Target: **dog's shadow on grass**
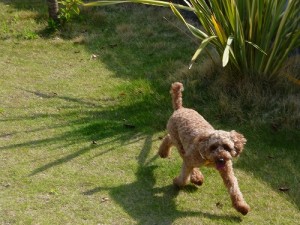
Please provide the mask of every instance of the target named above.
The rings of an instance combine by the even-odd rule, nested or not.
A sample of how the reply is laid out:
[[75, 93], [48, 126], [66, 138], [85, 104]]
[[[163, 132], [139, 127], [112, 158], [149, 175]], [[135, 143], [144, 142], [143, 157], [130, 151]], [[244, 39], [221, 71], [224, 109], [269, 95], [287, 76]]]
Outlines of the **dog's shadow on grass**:
[[139, 165], [136, 174], [136, 180], [135, 182], [114, 187], [97, 187], [86, 191], [81, 194], [86, 195], [93, 195], [103, 191], [108, 191], [112, 200], [122, 207], [123, 210], [141, 225], [148, 224], [173, 224], [177, 219], [187, 217], [194, 217], [201, 221], [201, 218], [207, 218], [213, 220], [218, 220], [222, 221], [226, 220], [237, 223], [241, 222], [241, 218], [237, 216], [223, 215], [218, 215], [201, 211], [201, 207], [187, 211], [178, 210], [176, 204], [176, 198], [180, 191], [191, 192], [197, 191], [196, 187], [191, 185], [181, 190], [171, 185], [160, 187], [155, 187], [156, 180], [154, 174], [154, 170], [158, 167], [152, 163], [157, 157], [156, 155], [146, 163], [146, 159], [152, 146], [152, 136], [147, 136], [144, 146], [138, 158]]

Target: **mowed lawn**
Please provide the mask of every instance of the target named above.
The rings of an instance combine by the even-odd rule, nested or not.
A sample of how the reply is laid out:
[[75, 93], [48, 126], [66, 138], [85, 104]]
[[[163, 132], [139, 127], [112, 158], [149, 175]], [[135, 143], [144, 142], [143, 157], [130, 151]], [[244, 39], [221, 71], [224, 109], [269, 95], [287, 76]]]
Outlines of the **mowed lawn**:
[[[274, 129], [268, 124], [255, 124], [255, 120], [239, 122], [227, 122], [217, 116], [214, 104], [207, 98], [205, 90], [193, 88], [193, 79], [188, 75], [201, 70], [201, 59], [189, 72], [187, 65], [196, 47], [193, 39], [187, 37], [183, 27], [168, 9], [129, 5], [83, 10], [81, 18], [67, 25], [59, 32], [50, 33], [47, 29], [47, 12], [46, 3], [37, 1], [0, 1], [0, 193], [0, 224], [141, 224], [256, 224], [297, 224], [300, 220], [300, 157], [299, 146], [300, 132], [295, 128]], [[165, 131], [165, 125], [173, 110], [169, 93], [170, 83], [180, 79], [186, 85], [184, 102], [186, 106], [195, 108], [218, 129], [235, 130], [242, 132], [248, 140], [244, 153], [234, 162], [235, 172], [245, 198], [251, 207], [251, 212], [244, 217], [232, 208], [229, 196], [217, 172], [210, 168], [202, 168], [205, 179], [203, 186], [198, 188], [192, 185], [180, 190], [172, 185], [172, 179], [180, 172], [181, 160], [175, 149], [169, 159], [160, 159], [157, 155], [157, 150]]]

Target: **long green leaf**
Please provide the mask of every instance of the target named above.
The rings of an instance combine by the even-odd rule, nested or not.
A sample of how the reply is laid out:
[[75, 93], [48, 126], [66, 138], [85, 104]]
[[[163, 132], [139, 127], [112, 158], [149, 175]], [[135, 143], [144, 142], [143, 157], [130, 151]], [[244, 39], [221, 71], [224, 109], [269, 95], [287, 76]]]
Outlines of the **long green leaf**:
[[233, 37], [231, 36], [227, 39], [227, 43], [223, 54], [222, 60], [222, 64], [224, 68], [227, 64], [228, 64], [230, 56], [230, 53], [231, 45], [233, 41]]
[[212, 40], [217, 38], [217, 36], [211, 36], [207, 38], [202, 41], [199, 47], [194, 54], [189, 65], [189, 69], [191, 69], [193, 64], [202, 51], [207, 45], [207, 43], [208, 45], [211, 40], [212, 42]]
[[170, 7], [173, 12], [178, 18], [180, 20], [185, 24], [192, 34], [200, 39], [200, 40], [208, 37], [208, 35], [204, 33], [204, 32], [199, 29], [198, 29], [192, 25], [188, 23], [187, 22], [181, 14], [174, 5], [175, 4], [169, 3]]
[[267, 55], [267, 53], [257, 45], [249, 41], [244, 41], [249, 44], [264, 54]]
[[[288, 4], [279, 25], [278, 29], [271, 53], [264, 70], [264, 74], [269, 73], [270, 68], [276, 64], [272, 63], [276, 60], [275, 58], [278, 53], [279, 50], [285, 50], [283, 49], [279, 49], [280, 42], [281, 42], [284, 37], [283, 32], [285, 31], [285, 27], [288, 22], [290, 13], [296, 6], [295, 3], [295, 1], [291, 0], [287, 2], [289, 3]], [[273, 72], [269, 75], [273, 75], [275, 73]]]
[[[116, 4], [127, 3], [137, 3], [151, 5], [165, 7], [170, 7], [170, 3], [165, 1], [153, 0], [126, 0], [122, 1], [118, 0], [101, 0], [103, 1], [98, 1], [94, 2], [84, 3], [83, 5], [87, 7], [98, 6], [103, 6]], [[190, 7], [184, 5], [178, 4], [173, 4], [176, 8], [185, 10], [190, 11], [194, 11], [194, 9]]]

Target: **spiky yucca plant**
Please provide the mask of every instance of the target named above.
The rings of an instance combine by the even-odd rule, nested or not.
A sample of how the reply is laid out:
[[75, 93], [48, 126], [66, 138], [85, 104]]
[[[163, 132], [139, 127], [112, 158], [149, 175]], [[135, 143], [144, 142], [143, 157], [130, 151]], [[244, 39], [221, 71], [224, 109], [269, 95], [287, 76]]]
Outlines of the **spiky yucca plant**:
[[[300, 5], [300, 0], [254, 0], [250, 1], [240, 0], [186, 0], [186, 5], [176, 4], [158, 0], [101, 0], [94, 2], [86, 3], [85, 6], [101, 6], [124, 3], [136, 3], [167, 7], [170, 7], [174, 13], [187, 27], [192, 34], [200, 40], [200, 44], [191, 60], [190, 67], [196, 59], [201, 53], [204, 48], [209, 45], [214, 47], [222, 59], [223, 66], [230, 64], [241, 72], [238, 74], [257, 75], [263, 75], [270, 78], [278, 74], [278, 72], [291, 52], [296, 48], [300, 46], [300, 32], [299, 28], [300, 20], [300, 15], [299, 11]], [[203, 29], [194, 26], [185, 19], [179, 11], [180, 9], [193, 12], [197, 17], [203, 28]]]

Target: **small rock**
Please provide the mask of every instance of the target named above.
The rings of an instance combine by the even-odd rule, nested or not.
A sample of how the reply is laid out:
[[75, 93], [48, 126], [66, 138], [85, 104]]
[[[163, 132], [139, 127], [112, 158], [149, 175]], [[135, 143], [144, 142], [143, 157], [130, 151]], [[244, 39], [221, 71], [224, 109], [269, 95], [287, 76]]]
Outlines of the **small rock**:
[[102, 197], [101, 199], [101, 203], [103, 203], [109, 201], [109, 198], [107, 197]]
[[9, 183], [7, 183], [3, 185], [6, 189], [7, 188], [11, 186], [11, 184]]
[[90, 60], [94, 60], [100, 55], [92, 54], [90, 58]]

